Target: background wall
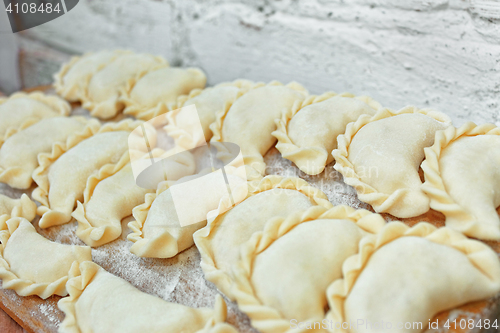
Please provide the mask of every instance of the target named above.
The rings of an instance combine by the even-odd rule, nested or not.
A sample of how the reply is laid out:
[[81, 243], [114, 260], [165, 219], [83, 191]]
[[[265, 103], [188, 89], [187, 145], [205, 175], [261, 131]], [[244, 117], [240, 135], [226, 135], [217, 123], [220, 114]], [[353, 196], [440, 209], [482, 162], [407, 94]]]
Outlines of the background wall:
[[284, 0], [255, 1], [247, 0], [172, 1], [133, 0], [82, 0], [74, 9], [62, 17], [19, 35], [17, 42], [21, 55], [21, 82], [26, 86], [51, 82], [51, 75], [70, 54], [105, 48], [125, 48], [163, 55], [175, 66], [198, 66], [207, 72], [210, 84], [241, 77], [256, 80], [269, 81], [275, 79], [285, 82], [295, 80], [303, 84], [313, 93], [321, 93], [329, 90], [370, 95], [388, 107], [399, 108], [409, 104], [438, 109], [451, 115], [457, 126], [467, 120], [500, 124], [500, 2], [489, 0], [317, 0], [304, 1]]

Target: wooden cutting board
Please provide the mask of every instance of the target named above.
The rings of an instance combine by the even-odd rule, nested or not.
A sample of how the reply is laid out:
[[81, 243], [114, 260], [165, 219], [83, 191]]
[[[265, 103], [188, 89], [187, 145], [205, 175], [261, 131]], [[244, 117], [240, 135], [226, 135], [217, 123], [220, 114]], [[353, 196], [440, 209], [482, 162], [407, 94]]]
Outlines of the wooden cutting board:
[[[218, 293], [214, 285], [205, 280], [199, 264], [200, 258], [198, 251], [194, 246], [173, 258], [163, 259], [139, 258], [127, 251], [131, 244], [126, 238], [128, 231], [125, 220], [123, 224], [123, 233], [121, 238], [111, 243], [92, 250], [94, 261], [110, 272], [128, 281], [133, 285], [143, 291], [157, 296], [169, 301], [195, 307], [212, 307], [215, 297]], [[29, 332], [56, 332], [60, 322], [64, 319], [64, 315], [57, 307], [57, 301], [62, 297], [54, 296], [42, 301], [38, 296], [21, 297], [11, 290], [0, 289], [0, 306], [4, 311]], [[310, 176], [301, 172], [288, 161], [282, 158], [279, 152], [274, 148], [269, 151], [265, 157], [269, 173], [285, 176], [296, 176], [323, 190], [333, 204], [346, 204], [356, 208], [372, 209], [371, 207], [359, 201], [351, 188], [344, 184], [340, 175], [329, 165], [321, 175]], [[493, 320], [500, 317], [500, 292], [496, 297], [478, 302], [470, 303], [451, 311], [444, 312], [435, 317], [433, 321], [439, 320], [440, 326], [439, 332], [461, 333], [482, 332], [498, 332], [494, 330], [460, 328], [460, 320]], [[38, 226], [38, 219], [32, 222], [37, 228], [38, 232], [49, 239], [62, 243], [85, 245], [75, 236], [76, 222], [41, 230]], [[228, 322], [237, 327], [241, 333], [257, 333], [251, 326], [247, 316], [240, 312], [234, 303], [228, 302]], [[439, 227], [444, 226], [444, 216], [440, 213], [431, 210], [427, 214], [409, 219], [399, 219], [411, 226], [420, 221], [429, 222]], [[32, 189], [26, 192], [11, 189], [4, 184], [0, 184], [0, 193], [19, 198], [22, 193], [30, 193]], [[485, 242], [490, 246], [500, 255], [500, 242]], [[382, 214], [387, 221], [399, 220], [387, 214]], [[449, 318], [451, 329], [443, 329], [443, 325]], [[30, 90], [48, 91], [51, 87], [39, 87]], [[426, 332], [438, 332], [429, 328]], [[74, 112], [81, 114], [83, 110], [80, 109]], [[453, 328], [455, 319], [458, 327]]]

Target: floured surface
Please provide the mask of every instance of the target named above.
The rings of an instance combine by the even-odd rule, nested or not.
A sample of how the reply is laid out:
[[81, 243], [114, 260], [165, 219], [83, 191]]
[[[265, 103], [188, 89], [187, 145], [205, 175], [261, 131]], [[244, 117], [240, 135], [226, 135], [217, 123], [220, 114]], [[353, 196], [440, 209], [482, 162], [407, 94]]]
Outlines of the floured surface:
[[[132, 243], [125, 238], [130, 231], [126, 226], [130, 218], [122, 220], [123, 233], [121, 237], [115, 241], [92, 250], [92, 256], [94, 261], [108, 271], [128, 281], [133, 285], [143, 291], [162, 298], [167, 301], [174, 302], [193, 307], [213, 307], [215, 298], [218, 293], [214, 285], [204, 279], [200, 264], [200, 256], [195, 245], [173, 258], [165, 259], [140, 258], [130, 253], [129, 249]], [[289, 161], [282, 158], [279, 152], [274, 147], [265, 156], [267, 174], [300, 177], [323, 191], [334, 205], [345, 204], [355, 208], [363, 208], [372, 210], [370, 206], [358, 200], [354, 189], [343, 182], [340, 174], [332, 168], [332, 164], [328, 165], [323, 173], [313, 176], [305, 175]], [[64, 316], [56, 306], [60, 297], [52, 296], [45, 301], [35, 296], [21, 297], [11, 290], [0, 290], [0, 300], [2, 307], [24, 327], [32, 332], [55, 332]], [[438, 315], [434, 320], [438, 319], [442, 328], [447, 318], [458, 321], [463, 318], [481, 319], [498, 317], [500, 312], [500, 294], [496, 298], [468, 304], [455, 310]], [[39, 233], [51, 240], [62, 243], [85, 245], [75, 234], [77, 224], [74, 220], [67, 224], [46, 229], [38, 229], [38, 218], [33, 222]], [[247, 333], [258, 332], [251, 327], [247, 316], [240, 312], [235, 304], [226, 300], [228, 304], [228, 322], [237, 327], [240, 332]], [[408, 219], [399, 219], [410, 225], [423, 220], [438, 226], [444, 226], [444, 218], [439, 212], [431, 211], [419, 217]], [[17, 198], [26, 192], [11, 189], [6, 184], [0, 184], [0, 193]], [[471, 332], [467, 330], [441, 329], [428, 332]], [[500, 253], [500, 242], [486, 242], [498, 253]], [[387, 221], [399, 220], [387, 214], [382, 214]], [[87, 114], [80, 108], [74, 110], [73, 114]], [[32, 188], [27, 193], [31, 193]]]

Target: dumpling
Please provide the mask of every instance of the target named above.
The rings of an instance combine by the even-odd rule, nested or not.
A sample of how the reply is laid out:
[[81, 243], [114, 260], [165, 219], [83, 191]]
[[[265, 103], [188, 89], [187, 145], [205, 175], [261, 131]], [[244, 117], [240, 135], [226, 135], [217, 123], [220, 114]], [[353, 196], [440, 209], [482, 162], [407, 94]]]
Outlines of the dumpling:
[[[225, 212], [232, 206], [233, 202], [237, 203], [244, 199], [248, 192], [247, 184], [244, 177], [230, 167], [226, 167], [226, 175], [228, 183], [226, 183], [221, 170], [209, 173], [203, 172], [197, 175], [184, 177], [170, 187], [165, 184], [161, 184], [155, 194], [146, 194], [145, 203], [133, 209], [135, 220], [129, 223], [129, 227], [133, 232], [128, 235], [128, 239], [134, 243], [130, 249], [132, 253], [142, 257], [169, 258], [190, 247], [194, 244], [193, 233], [206, 225], [207, 220]], [[228, 185], [230, 189], [233, 201], [228, 200]]]
[[[327, 293], [330, 311], [327, 317], [330, 322], [336, 323], [355, 322], [359, 324], [346, 329], [336, 329], [333, 325], [331, 332], [422, 332], [435, 315], [442, 311], [455, 308], [466, 303], [492, 297], [500, 291], [500, 262], [498, 256], [490, 247], [478, 241], [468, 239], [463, 235], [449, 228], [437, 228], [423, 221], [411, 228], [400, 222], [390, 222], [376, 235], [367, 236], [359, 244], [359, 253], [346, 260], [343, 267], [344, 278], [336, 281], [328, 288]], [[409, 322], [411, 327], [405, 326]]]
[[40, 92], [29, 93], [31, 94], [21, 93], [16, 93], [7, 98], [0, 98], [0, 148], [6, 139], [20, 130], [24, 129], [45, 118], [61, 116], [67, 116], [70, 112], [70, 107], [68, 103], [58, 97], [46, 95]]
[[237, 99], [228, 110], [220, 110], [216, 116], [216, 120], [210, 127], [213, 133], [211, 141], [235, 143], [240, 147], [245, 164], [251, 168], [246, 170], [248, 179], [252, 180], [265, 174], [265, 164], [262, 156], [275, 145], [276, 139], [272, 134], [276, 127], [274, 121], [281, 117], [282, 112], [292, 108], [295, 102], [300, 103], [307, 95], [307, 90], [294, 81], [285, 86], [275, 81], [265, 85], [256, 87]]
[[0, 193], [0, 230], [6, 230], [7, 228], [6, 221], [13, 217], [22, 217], [30, 221], [34, 219], [36, 215], [37, 206], [26, 194], [22, 194], [21, 199], [13, 199]]
[[82, 56], [73, 57], [70, 61], [62, 66], [59, 72], [54, 75], [54, 87], [57, 93], [67, 100], [72, 102], [81, 100], [85, 95], [90, 80], [93, 75], [110, 63], [119, 56], [124, 54], [131, 53], [130, 51], [124, 51], [120, 50], [110, 51], [107, 50], [98, 52], [85, 54]]
[[[186, 149], [193, 147], [197, 147], [209, 141], [212, 137], [212, 132], [209, 126], [215, 121], [217, 112], [229, 109], [234, 102], [246, 91], [257, 84], [250, 81], [244, 80], [238, 80], [228, 83], [223, 83], [213, 87], [204, 89], [195, 89], [188, 95], [182, 96], [178, 98], [176, 106], [177, 110], [167, 113], [168, 124], [164, 127], [169, 136], [173, 137], [177, 145]], [[182, 112], [182, 108], [190, 105], [195, 105], [197, 110], [198, 117], [203, 131], [203, 137], [196, 131], [198, 119], [192, 119], [189, 113]]]
[[88, 86], [87, 93], [83, 99], [83, 107], [88, 109], [92, 116], [104, 119], [108, 119], [113, 117], [119, 113], [125, 107], [121, 99], [123, 90], [127, 85], [129, 81], [144, 73], [163, 67], [169, 66], [167, 61], [161, 57], [157, 57], [145, 54], [126, 53], [116, 58], [108, 65], [93, 75]]
[[276, 147], [281, 153], [283, 157], [295, 163], [299, 169], [310, 175], [315, 175], [320, 173], [324, 170], [325, 166], [333, 161], [332, 150], [337, 148], [337, 137], [345, 132], [347, 124], [357, 120], [362, 114], [373, 115], [382, 108], [379, 103], [366, 96], [357, 97], [346, 93], [338, 95], [331, 93], [326, 93], [319, 96], [311, 96], [305, 99], [301, 105], [297, 104], [292, 108], [283, 113], [281, 119], [276, 119], [277, 130], [272, 133], [278, 140]]
[[349, 124], [344, 135], [338, 136], [338, 148], [331, 153], [336, 161], [334, 168], [343, 175], [345, 183], [354, 187], [358, 194], [359, 199], [371, 205], [376, 212], [385, 212], [401, 218], [413, 217], [426, 213], [429, 209], [429, 199], [421, 188], [422, 183], [419, 174], [419, 167], [424, 157], [424, 148], [433, 144], [436, 131], [441, 130], [450, 125], [449, 117], [439, 112], [424, 109], [420, 110], [413, 107], [407, 107], [396, 112], [386, 109], [380, 111], [372, 117], [368, 115], [361, 116], [356, 122]]
[[128, 158], [128, 138], [131, 131], [143, 123], [139, 121], [125, 120], [118, 123], [108, 123], [99, 130], [93, 129], [94, 135], [82, 141], [77, 140], [61, 145], [55, 145], [51, 154], [39, 154], [40, 165], [33, 174], [33, 178], [38, 186], [33, 192], [33, 198], [41, 203], [37, 213], [42, 216], [38, 225], [43, 228], [66, 223], [70, 221], [72, 212], [77, 200], [82, 200], [88, 178], [106, 164], [117, 164], [121, 159]]
[[0, 277], [3, 289], [14, 289], [19, 296], [37, 295], [44, 299], [52, 295], [67, 296], [66, 284], [69, 274], [77, 270], [80, 263], [91, 260], [91, 250], [88, 246], [65, 245], [50, 241], [37, 233], [34, 226], [27, 220], [23, 218], [12, 218], [6, 222], [8, 230], [0, 231], [0, 238], [2, 245], [0, 245]]
[[227, 309], [222, 297], [218, 296], [216, 300], [214, 309], [202, 308], [197, 309], [165, 301], [159, 298], [140, 291], [124, 280], [109, 273], [95, 263], [89, 261], [80, 265], [80, 272], [69, 280], [67, 285], [69, 296], [60, 300], [57, 305], [65, 314], [65, 318], [58, 329], [60, 333], [71, 332], [116, 333], [169, 332], [198, 333], [237, 333], [233, 327], [225, 323]]
[[330, 209], [316, 206], [306, 210], [292, 213], [285, 218], [281, 217], [270, 221], [262, 232], [256, 232], [249, 241], [241, 246], [241, 260], [235, 267], [234, 273], [235, 281], [233, 292], [240, 310], [246, 313], [250, 318], [253, 326], [263, 333], [287, 332], [300, 322], [318, 323], [321, 329], [327, 306], [326, 290], [332, 282], [342, 277], [342, 265], [344, 260], [358, 252], [358, 243], [364, 236], [377, 232], [383, 228], [385, 221], [380, 215], [364, 210], [356, 210], [347, 206], [337, 206]]
[[68, 137], [85, 130], [88, 121], [82, 117], [55, 117], [42, 120], [8, 138], [0, 149], [0, 182], [5, 183], [14, 188], [21, 189], [28, 189], [32, 183], [32, 174], [38, 165], [38, 153], [50, 152], [54, 143], [66, 141]]
[[165, 67], [146, 73], [146, 74], [130, 84], [132, 86], [126, 88], [123, 100], [126, 106], [124, 113], [132, 115], [139, 119], [149, 120], [172, 109], [178, 97], [182, 95], [188, 94], [194, 89], [200, 89], [205, 87], [206, 81], [206, 76], [199, 68], [175, 68]]
[[201, 254], [201, 266], [208, 281], [212, 282], [228, 297], [233, 300], [233, 296], [231, 292], [232, 276], [231, 272], [232, 268], [239, 258], [238, 248], [248, 240], [255, 232], [262, 231], [268, 221], [274, 217], [284, 217], [292, 212], [306, 209], [312, 206], [332, 207], [325, 194], [319, 190], [311, 186], [305, 181], [299, 178], [284, 178], [277, 176], [267, 176], [261, 180], [249, 194], [246, 199], [224, 214], [217, 217], [205, 227], [194, 234], [194, 241]]
[[[118, 238], [122, 233], [121, 220], [132, 214], [132, 209], [144, 202], [144, 196], [154, 191], [137, 185], [134, 176], [133, 167], [128, 158], [122, 158], [119, 163], [114, 165], [110, 164], [103, 166], [96, 175], [93, 175], [88, 179], [84, 194], [84, 202], [77, 201], [77, 208], [71, 215], [78, 221], [77, 236], [90, 246], [95, 247], [108, 243]], [[177, 158], [173, 161], [178, 164], [179, 174], [185, 176], [192, 173], [194, 168], [192, 158], [182, 156], [185, 158]], [[152, 153], [155, 157], [165, 151], [156, 148]], [[149, 154], [144, 159], [149, 159]]]
[[490, 240], [500, 240], [500, 218], [496, 210], [500, 205], [500, 128], [491, 124], [477, 125], [469, 122], [458, 128], [450, 127], [443, 131], [437, 133], [435, 142], [433, 146], [425, 149], [426, 158], [422, 164], [425, 180], [422, 188], [430, 198], [430, 207], [446, 215], [446, 225], [471, 237]]

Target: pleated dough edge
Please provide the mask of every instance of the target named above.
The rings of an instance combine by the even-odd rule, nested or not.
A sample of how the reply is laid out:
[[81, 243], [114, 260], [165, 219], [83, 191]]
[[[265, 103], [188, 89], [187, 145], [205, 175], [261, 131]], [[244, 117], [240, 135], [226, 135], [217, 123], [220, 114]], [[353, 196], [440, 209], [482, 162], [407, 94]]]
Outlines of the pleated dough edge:
[[[138, 119], [147, 121], [178, 108], [177, 106], [177, 102], [166, 103], [164, 102], [159, 102], [156, 106], [152, 107], [145, 107], [138, 104], [134, 101], [131, 95], [132, 90], [137, 82], [145, 75], [150, 72], [142, 73], [141, 76], [133, 80], [129, 81], [127, 87], [123, 90], [122, 95], [121, 101], [125, 104], [124, 114], [131, 115]], [[179, 68], [188, 71], [192, 71], [201, 73], [205, 76], [207, 75], [200, 69], [196, 67], [189, 67], [187, 68]], [[205, 89], [194, 88], [190, 93], [196, 90], [203, 90]], [[187, 95], [182, 95], [177, 98], [177, 101], [181, 96], [185, 96]], [[160, 69], [165, 67], [160, 67]]]
[[[65, 318], [61, 323], [59, 329], [59, 333], [81, 333], [77, 322], [75, 305], [81, 295], [101, 268], [98, 264], [88, 261], [82, 263], [72, 271], [66, 286], [69, 295], [59, 300], [57, 304], [60, 310], [64, 312]], [[208, 321], [203, 329], [199, 330], [194, 333], [236, 333], [237, 331], [231, 326], [225, 322], [227, 315], [227, 309], [226, 304], [219, 294], [216, 298], [213, 317]]]
[[[56, 92], [65, 99], [72, 102], [75, 101], [81, 101], [82, 96], [78, 96], [75, 98], [69, 98], [72, 94], [76, 94], [78, 87], [73, 85], [67, 86], [64, 83], [64, 78], [70, 69], [77, 63], [81, 60], [91, 55], [96, 54], [100, 52], [88, 52], [82, 55], [71, 57], [70, 61], [63, 64], [58, 72], [56, 72], [53, 76], [54, 81], [53, 86]], [[123, 54], [131, 53], [131, 51], [123, 50], [115, 50], [112, 52], [117, 55], [109, 63], [103, 64], [97, 69], [95, 73], [89, 73], [90, 75], [86, 82], [85, 82], [83, 90], [86, 91], [92, 75], [99, 71], [105, 67], [117, 57]]]
[[[40, 166], [33, 172], [33, 178], [38, 186], [32, 193], [32, 197], [42, 205], [37, 208], [37, 214], [42, 216], [47, 213], [52, 214], [48, 198], [50, 187], [48, 177], [48, 173], [51, 165], [63, 154], [83, 141], [97, 134], [118, 131], [126, 131], [130, 132], [143, 123], [143, 121], [138, 120], [126, 119], [116, 123], [108, 123], [101, 126], [98, 120], [91, 119], [85, 129], [79, 133], [68, 138], [65, 143], [57, 143], [53, 145], [52, 153], [45, 153], [39, 154], [39, 162]], [[55, 225], [51, 219], [40, 220], [39, 225], [42, 229]], [[128, 154], [127, 150], [124, 154]]]
[[[163, 181], [158, 186], [156, 193], [149, 193], [145, 195], [145, 202], [137, 206], [133, 209], [133, 214], [134, 220], [128, 223], [128, 227], [132, 232], [127, 235], [127, 239], [135, 244], [130, 247], [130, 252], [140, 257], [161, 258], [169, 258], [173, 257], [179, 253], [177, 241], [169, 232], [165, 232], [155, 239], [150, 239], [144, 238], [142, 230], [146, 222], [149, 211], [153, 203], [158, 196], [176, 183], [169, 181]], [[217, 212], [224, 211], [228, 211], [232, 206], [232, 200], [227, 194], [220, 199]], [[226, 175], [239, 175], [239, 171], [237, 168], [225, 166]], [[161, 245], [161, 250], [154, 250], [155, 245]], [[239, 191], [239, 187], [233, 187], [232, 192]], [[246, 184], [250, 189], [252, 182], [247, 182]], [[207, 214], [208, 224], [211, 220]], [[205, 173], [203, 171], [199, 173]], [[213, 211], [207, 213], [213, 213]]]
[[[189, 149], [193, 148], [194, 140], [191, 133], [180, 127], [177, 124], [176, 118], [181, 109], [187, 101], [195, 97], [208, 90], [211, 90], [218, 87], [235, 87], [239, 89], [236, 97], [231, 101], [227, 102], [222, 109], [216, 112], [216, 118], [219, 113], [223, 113], [225, 115], [234, 102], [243, 95], [250, 90], [261, 86], [261, 84], [245, 80], [236, 80], [229, 83], [224, 83], [203, 89], [194, 89], [187, 95], [182, 95], [178, 97], [175, 106], [171, 107], [173, 111], [167, 113], [166, 118], [168, 122], [164, 128], [168, 135], [173, 138], [177, 145], [185, 149]], [[210, 125], [210, 129], [212, 129], [212, 125]]]
[[[220, 291], [223, 289], [228, 293], [230, 293], [232, 282], [231, 277], [223, 271], [217, 268], [215, 262], [211, 247], [211, 242], [208, 238], [212, 232], [218, 225], [219, 218], [210, 222], [203, 228], [194, 233], [193, 238], [201, 256], [201, 267], [207, 280], [214, 283]], [[249, 183], [249, 192], [247, 196], [240, 204], [250, 197], [263, 192], [277, 188], [295, 190], [300, 192], [306, 196], [312, 201], [314, 205], [325, 207], [326, 209], [333, 207], [324, 193], [320, 190], [312, 186], [304, 180], [294, 177], [284, 177], [272, 175], [264, 177], [257, 185]], [[225, 294], [229, 299], [234, 300], [234, 296]]]
[[[267, 165], [262, 161], [264, 156], [258, 155], [259, 156], [252, 155], [244, 155], [243, 157], [247, 173], [248, 180], [259, 180], [261, 177]], [[222, 135], [222, 128], [224, 124], [224, 121], [230, 108], [222, 109], [216, 113], [216, 121], [209, 126], [213, 134], [210, 142], [224, 142]], [[285, 85], [278, 81], [272, 81], [266, 84], [261, 82], [257, 83], [250, 89], [245, 92], [252, 90], [268, 86], [284, 86], [299, 92], [307, 94], [307, 89], [298, 83], [293, 81]]]
[[50, 185], [47, 174], [51, 165], [63, 154], [70, 149], [86, 139], [94, 135], [100, 130], [101, 126], [100, 121], [91, 118], [83, 130], [67, 138], [65, 142], [57, 142], [52, 145], [52, 149], [50, 153], [41, 153], [38, 155], [39, 165], [33, 173], [32, 177], [37, 186], [33, 191], [32, 194], [33, 199], [37, 201], [42, 205], [37, 208], [37, 214], [41, 216], [46, 212], [50, 211], [49, 206], [48, 197]]
[[[128, 164], [131, 160], [127, 151], [116, 164], [106, 164], [95, 174], [90, 176], [87, 180], [87, 184], [84, 193], [84, 202], [77, 201], [77, 206], [71, 215], [78, 223], [76, 234], [84, 243], [92, 247], [97, 247], [110, 242], [118, 238], [122, 234], [121, 225], [118, 231], [111, 226], [93, 227], [91, 223], [87, 219], [85, 207], [91, 198], [96, 187], [101, 181], [115, 174]], [[108, 240], [103, 241], [104, 237]]]
[[70, 87], [66, 87], [63, 82], [65, 76], [70, 69], [83, 58], [93, 53], [89, 52], [84, 54], [80, 56], [74, 56], [67, 62], [62, 65], [58, 72], [54, 73], [53, 77], [54, 81], [53, 86], [57, 94], [66, 99], [68, 99], [67, 96], [75, 92], [76, 87], [74, 86]]
[[[288, 125], [292, 118], [301, 110], [305, 107], [317, 103], [322, 102], [328, 99], [336, 96], [353, 98], [362, 101], [378, 112], [382, 108], [381, 104], [367, 96], [358, 96], [348, 93], [337, 94], [333, 92], [327, 92], [320, 95], [312, 95], [308, 97], [303, 101], [297, 101], [292, 108], [283, 113], [281, 118], [275, 120], [277, 129], [271, 134], [278, 139], [276, 146], [284, 158], [294, 162], [299, 169], [309, 175], [315, 175], [321, 173], [326, 165], [322, 165], [322, 168], [314, 167], [309, 164], [321, 166], [321, 162], [324, 158], [325, 152], [322, 148], [309, 146], [303, 147], [297, 146], [288, 135]], [[331, 152], [326, 152], [327, 156]]]
[[35, 202], [31, 200], [27, 194], [23, 193], [19, 201], [19, 205], [15, 206], [12, 210], [10, 214], [4, 214], [0, 216], [0, 230], [7, 230], [8, 228], [6, 222], [12, 217], [21, 217], [26, 219], [31, 222], [36, 216], [37, 206]]
[[[365, 237], [360, 241], [358, 254], [353, 255], [346, 260], [343, 265], [343, 278], [334, 281], [328, 288], [327, 293], [327, 297], [330, 309], [327, 315], [327, 319], [342, 323], [345, 322], [344, 305], [345, 300], [355, 284], [357, 279], [367, 264], [372, 254], [385, 245], [399, 238], [411, 236], [424, 238], [435, 243], [451, 247], [463, 253], [469, 260], [473, 266], [493, 281], [496, 281], [500, 289], [500, 263], [497, 254], [487, 245], [479, 241], [469, 239], [462, 234], [448, 227], [438, 228], [426, 222], [421, 222], [411, 227], [399, 222], [389, 222], [379, 233]], [[335, 332], [347, 332], [343, 330], [337, 330]]]
[[[32, 99], [47, 105], [57, 114], [61, 116], [68, 116], [71, 111], [71, 108], [69, 104], [58, 96], [51, 95], [47, 95], [41, 92], [37, 91], [31, 93], [17, 92], [8, 97], [0, 98], [0, 105], [9, 101], [13, 99], [25, 98]], [[0, 137], [0, 148], [6, 139], [18, 132], [32, 125], [42, 119], [36, 117], [32, 117], [27, 119], [18, 127], [11, 127], [7, 129], [3, 137]]]
[[[395, 111], [385, 108], [379, 111], [373, 116], [367, 115], [362, 115], [356, 122], [348, 123], [345, 134], [338, 136], [338, 148], [333, 150], [332, 154], [336, 162], [333, 168], [341, 173], [345, 183], [355, 188], [360, 200], [369, 204], [379, 213], [388, 212], [386, 213], [401, 215], [394, 212], [395, 209], [399, 209], [399, 202], [403, 196], [408, 195], [404, 188], [390, 194], [381, 193], [377, 190], [368, 184], [362, 181], [355, 171], [353, 165], [349, 160], [349, 156], [348, 149], [354, 137], [360, 129], [369, 123], [383, 119], [403, 114], [422, 114], [440, 122], [451, 125], [451, 121], [449, 117], [443, 113], [429, 109], [418, 109], [412, 106], [408, 106], [398, 111]], [[409, 217], [407, 216], [398, 216], [401, 217]]]
[[[0, 182], [6, 183], [7, 184], [12, 187], [17, 188], [17, 187], [12, 186], [9, 181], [11, 176], [12, 175], [17, 173], [20, 169], [19, 167], [12, 167], [5, 169], [0, 166]], [[80, 116], [74, 116], [76, 117], [71, 117], [81, 122], [82, 123], [87, 123], [88, 119], [84, 117]], [[59, 141], [55, 141], [57, 142], [53, 142], [53, 144], [58, 143], [62, 143]]]
[[[130, 90], [133, 86], [134, 82], [138, 80], [141, 77], [152, 71], [165, 67], [168, 67], [169, 65], [168, 61], [164, 58], [160, 56], [155, 56], [151, 55], [156, 61], [157, 59], [158, 63], [150, 68], [143, 70], [136, 74], [134, 78], [128, 80], [125, 85], [118, 90], [116, 98], [113, 95], [113, 98], [109, 98], [104, 101], [96, 103], [91, 99], [88, 93], [88, 86], [90, 83], [90, 78], [85, 90], [85, 94], [81, 98], [81, 103], [83, 107], [89, 110], [91, 116], [99, 118], [106, 119], [112, 118], [117, 115], [115, 114], [110, 117], [108, 115], [104, 115], [99, 108], [108, 107], [114, 104], [114, 106], [124, 103], [122, 99], [124, 93], [130, 93]], [[134, 54], [134, 52], [126, 51], [125, 50], [124, 54]], [[117, 60], [117, 56], [112, 62]], [[150, 55], [148, 54], [142, 54], [145, 55]]]
[[446, 217], [453, 216], [455, 222], [446, 221], [448, 226], [469, 236], [481, 239], [490, 240], [498, 240], [500, 232], [499, 228], [482, 224], [473, 216], [460, 206], [448, 193], [442, 178], [439, 163], [442, 151], [448, 146], [460, 138], [466, 136], [489, 135], [500, 135], [500, 128], [492, 124], [477, 125], [472, 122], [467, 122], [459, 128], [451, 126], [444, 130], [437, 132], [434, 145], [424, 149], [425, 155], [425, 159], [421, 166], [424, 172], [425, 181], [422, 186], [422, 190], [429, 196], [431, 208], [443, 213]]
[[[66, 296], [68, 293], [66, 286], [69, 276], [78, 271], [80, 264], [76, 259], [72, 264], [67, 276], [60, 278], [52, 283], [35, 283], [29, 280], [20, 278], [10, 270], [10, 266], [3, 256], [3, 252], [11, 235], [15, 232], [23, 220], [23, 218], [12, 218], [6, 222], [8, 229], [0, 231], [0, 240], [2, 244], [0, 246], [0, 278], [2, 281], [2, 288], [14, 290], [19, 296], [27, 296], [36, 295], [43, 299], [45, 299], [53, 295]], [[88, 248], [88, 257], [91, 258], [90, 248]]]
[[[357, 210], [349, 206], [341, 205], [329, 209], [319, 206], [314, 206], [304, 211], [295, 212], [284, 218], [278, 217], [269, 221], [264, 230], [254, 233], [249, 241], [240, 246], [241, 260], [233, 267], [234, 283], [232, 287], [232, 292], [238, 304], [239, 309], [250, 317], [252, 326], [265, 333], [292, 333], [298, 330], [290, 328], [290, 320], [283, 317], [277, 309], [263, 304], [255, 293], [251, 281], [251, 277], [253, 273], [253, 263], [255, 258], [278, 239], [285, 235], [295, 227], [303, 223], [321, 219], [333, 219], [350, 220], [362, 229], [372, 234], [380, 231], [386, 224], [385, 220], [378, 214], [362, 209]], [[309, 318], [307, 322], [322, 322], [323, 318]]]

